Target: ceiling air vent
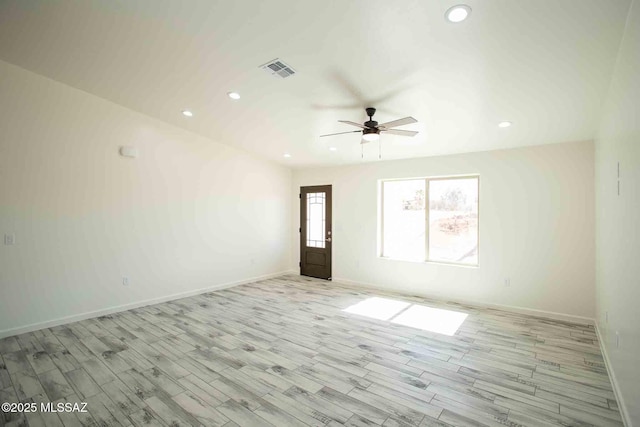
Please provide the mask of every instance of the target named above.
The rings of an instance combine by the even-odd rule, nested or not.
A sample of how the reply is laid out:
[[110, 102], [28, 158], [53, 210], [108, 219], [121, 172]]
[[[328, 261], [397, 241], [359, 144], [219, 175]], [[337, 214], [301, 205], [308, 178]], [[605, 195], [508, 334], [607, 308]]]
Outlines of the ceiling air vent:
[[278, 59], [275, 59], [265, 64], [260, 67], [268, 73], [277, 77], [286, 78], [291, 76], [295, 74], [293, 68], [286, 64], [282, 61]]

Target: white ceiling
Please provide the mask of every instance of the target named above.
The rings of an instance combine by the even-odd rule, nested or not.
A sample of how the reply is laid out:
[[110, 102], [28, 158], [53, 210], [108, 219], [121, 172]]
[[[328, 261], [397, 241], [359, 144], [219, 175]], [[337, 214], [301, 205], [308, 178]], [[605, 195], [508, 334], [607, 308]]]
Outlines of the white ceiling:
[[[242, 1], [216, 0], [62, 0], [56, 1], [0, 0], [0, 59], [230, 145], [244, 148], [260, 155], [296, 167], [360, 162], [359, 134], [318, 139], [321, 134], [354, 130], [336, 120], [365, 121], [364, 106], [378, 107], [377, 121], [383, 122], [410, 115], [420, 122], [404, 128], [421, 131], [414, 139], [382, 135], [383, 159], [415, 157], [591, 139], [598, 124], [600, 110], [611, 78], [630, 0], [466, 0], [473, 10], [468, 20], [459, 24], [446, 23], [443, 13], [458, 0], [331, 0], [319, 1], [297, 0]], [[261, 64], [279, 57], [299, 72], [288, 79], [276, 79], [258, 68]], [[365, 145], [365, 160], [377, 160], [378, 144]], [[504, 119], [515, 123], [511, 128], [499, 129], [496, 124]], [[240, 92], [242, 100], [232, 101], [226, 95], [230, 91]], [[193, 110], [195, 117], [187, 118], [181, 115], [183, 108]], [[290, 152], [293, 158], [283, 159], [284, 152]]]

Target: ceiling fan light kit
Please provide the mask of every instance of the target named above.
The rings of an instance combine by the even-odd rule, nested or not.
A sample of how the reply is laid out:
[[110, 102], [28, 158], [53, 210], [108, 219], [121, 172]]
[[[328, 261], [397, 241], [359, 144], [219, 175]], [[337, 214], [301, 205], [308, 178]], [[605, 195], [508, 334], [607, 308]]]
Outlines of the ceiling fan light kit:
[[362, 131], [363, 133], [362, 139], [367, 142], [372, 142], [378, 140], [380, 136], [379, 134], [379, 130], [375, 129], [365, 129]]
[[[361, 144], [367, 143], [380, 140], [380, 136], [382, 132], [386, 132], [390, 134], [412, 137], [419, 133], [416, 131], [398, 129], [393, 129], [396, 127], [414, 123], [418, 123], [416, 119], [412, 117], [407, 117], [380, 124], [372, 118], [374, 117], [376, 109], [372, 107], [365, 108], [365, 110], [369, 120], [361, 124], [355, 122], [344, 120], [339, 120], [339, 122], [360, 128], [361, 130], [343, 132], [321, 135], [321, 137], [325, 137], [357, 132], [362, 134]], [[379, 146], [379, 158], [381, 158], [381, 150]]]

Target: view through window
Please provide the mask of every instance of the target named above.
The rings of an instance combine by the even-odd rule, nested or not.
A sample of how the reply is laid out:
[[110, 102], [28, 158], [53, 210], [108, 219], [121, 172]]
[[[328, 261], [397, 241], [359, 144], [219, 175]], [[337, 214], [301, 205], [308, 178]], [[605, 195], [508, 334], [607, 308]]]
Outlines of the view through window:
[[395, 259], [415, 261], [434, 261], [472, 265], [478, 265], [478, 214], [479, 176], [470, 177], [430, 178], [382, 181], [381, 197], [382, 205], [382, 256]]

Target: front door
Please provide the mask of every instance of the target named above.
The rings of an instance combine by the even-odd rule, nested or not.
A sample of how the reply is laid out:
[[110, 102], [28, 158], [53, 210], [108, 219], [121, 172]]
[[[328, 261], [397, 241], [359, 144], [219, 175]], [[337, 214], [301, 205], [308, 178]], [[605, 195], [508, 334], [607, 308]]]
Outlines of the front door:
[[300, 211], [301, 215], [300, 222], [300, 274], [302, 275], [331, 280], [332, 226], [331, 216], [332, 212], [332, 185], [323, 186], [315, 186], [301, 187], [300, 196]]

